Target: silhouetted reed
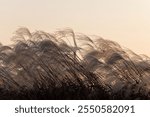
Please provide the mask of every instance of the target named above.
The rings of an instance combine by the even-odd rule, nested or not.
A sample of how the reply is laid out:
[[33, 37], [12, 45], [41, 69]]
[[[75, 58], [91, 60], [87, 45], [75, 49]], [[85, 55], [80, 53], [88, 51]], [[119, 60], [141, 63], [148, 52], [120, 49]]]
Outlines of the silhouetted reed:
[[0, 44], [0, 99], [150, 99], [150, 58], [143, 55], [138, 55], [131, 51], [132, 50], [123, 49], [120, 45], [115, 42], [98, 37], [97, 36], [89, 37], [83, 34], [78, 34], [74, 33], [72, 29], [66, 29], [58, 31], [52, 34], [47, 33], [42, 31], [37, 31], [32, 33], [26, 28], [19, 28], [12, 39], [14, 42], [14, 44], [8, 46]]

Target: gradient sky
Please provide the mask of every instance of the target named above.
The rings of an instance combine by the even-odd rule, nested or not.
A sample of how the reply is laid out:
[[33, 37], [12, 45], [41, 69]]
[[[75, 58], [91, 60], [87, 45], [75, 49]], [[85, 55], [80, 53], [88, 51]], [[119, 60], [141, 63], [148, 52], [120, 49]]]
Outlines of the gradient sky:
[[93, 35], [98, 35], [104, 38], [108, 39], [113, 40], [126, 47], [140, 54], [145, 54], [150, 56], [150, 51], [149, 47], [150, 43], [150, 0], [0, 0], [0, 41], [4, 44], [9, 44], [11, 43], [10, 39], [13, 35], [13, 33], [18, 27], [23, 26], [27, 27], [32, 31], [39, 30], [43, 30], [47, 32], [52, 32], [59, 28], [63, 28], [68, 27], [73, 28], [75, 32], [79, 32], [90, 35], [95, 34]]

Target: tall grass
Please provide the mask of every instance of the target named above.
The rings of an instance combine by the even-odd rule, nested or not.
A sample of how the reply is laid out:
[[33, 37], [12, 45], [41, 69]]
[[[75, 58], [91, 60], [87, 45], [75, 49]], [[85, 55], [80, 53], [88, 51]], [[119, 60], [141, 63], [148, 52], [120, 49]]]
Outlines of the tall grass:
[[47, 33], [42, 31], [31, 32], [26, 28], [19, 28], [16, 32], [13, 38], [13, 44], [8, 46], [0, 44], [0, 99], [150, 99], [150, 58], [142, 55], [138, 55], [131, 51], [132, 50], [123, 49], [120, 45], [115, 42], [101, 38], [96, 36], [92, 37], [89, 37], [83, 34], [78, 34], [74, 33], [72, 29], [66, 29], [58, 31], [52, 34]]

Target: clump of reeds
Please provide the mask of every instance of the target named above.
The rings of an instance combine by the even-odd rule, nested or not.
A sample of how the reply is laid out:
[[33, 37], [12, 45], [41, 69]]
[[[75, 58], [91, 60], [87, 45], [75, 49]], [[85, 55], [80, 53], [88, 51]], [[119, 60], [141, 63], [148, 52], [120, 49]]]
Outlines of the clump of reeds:
[[140, 56], [129, 50], [122, 49], [120, 45], [114, 42], [98, 37], [94, 36], [93, 38], [82, 34], [76, 34], [70, 29], [61, 30], [51, 34], [41, 31], [37, 31], [32, 33], [26, 28], [21, 28], [16, 31], [16, 33], [13, 38], [14, 44], [7, 46], [1, 44], [0, 47], [0, 99], [150, 99], [150, 59], [145, 56]]

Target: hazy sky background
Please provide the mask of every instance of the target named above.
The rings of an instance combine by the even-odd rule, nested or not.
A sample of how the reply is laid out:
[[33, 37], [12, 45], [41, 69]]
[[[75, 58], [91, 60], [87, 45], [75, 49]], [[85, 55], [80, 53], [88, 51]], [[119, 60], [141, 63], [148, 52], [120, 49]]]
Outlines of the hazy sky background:
[[98, 35], [104, 38], [108, 39], [113, 40], [126, 47], [140, 54], [146, 54], [150, 56], [150, 48], [149, 50], [150, 42], [150, 0], [0, 0], [0, 41], [4, 44], [11, 43], [10, 39], [13, 35], [13, 33], [18, 27], [23, 26], [27, 27], [32, 31], [39, 30], [43, 30], [47, 32], [52, 32], [59, 28], [63, 28], [68, 27], [73, 28], [75, 32], [79, 32], [90, 35], [93, 34]]

